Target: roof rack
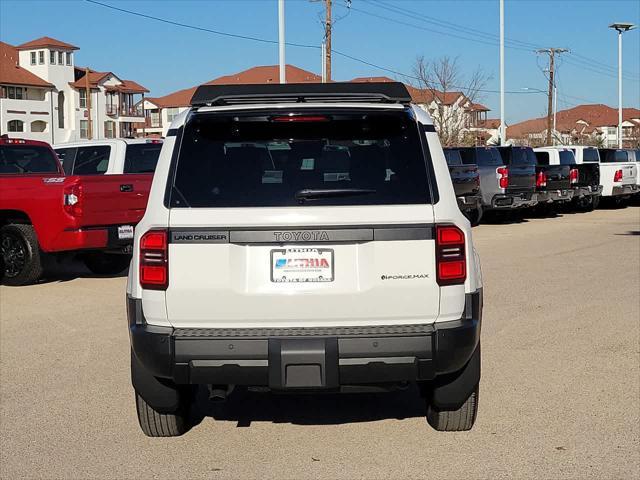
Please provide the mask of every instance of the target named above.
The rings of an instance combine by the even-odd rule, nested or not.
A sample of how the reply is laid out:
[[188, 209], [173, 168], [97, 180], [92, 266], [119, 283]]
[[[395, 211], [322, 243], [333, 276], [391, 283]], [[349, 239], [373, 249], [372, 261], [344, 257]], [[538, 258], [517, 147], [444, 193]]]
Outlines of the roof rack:
[[398, 103], [407, 104], [411, 101], [411, 97], [405, 85], [399, 82], [366, 82], [362, 83], [340, 82], [330, 83], [300, 83], [278, 84], [243, 84], [221, 85], [202, 85], [197, 88], [191, 100], [191, 106], [237, 105], [241, 104], [272, 103], [293, 103], [308, 102], [331, 103], [350, 102], [385, 103]]

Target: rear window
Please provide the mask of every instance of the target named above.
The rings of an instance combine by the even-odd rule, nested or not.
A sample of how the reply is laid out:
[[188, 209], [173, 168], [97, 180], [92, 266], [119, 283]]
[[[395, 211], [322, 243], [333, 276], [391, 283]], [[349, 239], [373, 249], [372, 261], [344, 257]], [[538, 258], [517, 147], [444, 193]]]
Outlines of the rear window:
[[547, 152], [534, 152], [536, 157], [537, 163], [539, 165], [549, 165], [549, 153]]
[[560, 152], [559, 150], [559, 155], [560, 165], [574, 165], [575, 163], [575, 156], [573, 152], [569, 150], [561, 150]]
[[586, 148], [588, 149], [583, 149], [583, 162], [594, 162], [598, 163], [600, 160], [600, 158], [598, 150], [594, 148]]
[[499, 166], [503, 164], [502, 159], [499, 152], [496, 148], [477, 148], [476, 150], [477, 164], [480, 166]]
[[127, 145], [125, 156], [124, 173], [153, 173], [155, 170], [162, 146], [162, 143], [141, 143], [139, 144], [131, 144]]
[[622, 150], [606, 149], [602, 149], [604, 150], [600, 150], [600, 156], [601, 162], [605, 163], [622, 162], [628, 162], [628, 156], [626, 151]]
[[58, 173], [58, 163], [52, 151], [48, 148], [41, 146], [19, 145], [0, 145], [0, 174], [19, 174], [42, 173]]
[[446, 159], [448, 165], [453, 166], [462, 165], [463, 163], [460, 152], [457, 150], [453, 150], [448, 149], [444, 150], [445, 159]]
[[537, 161], [536, 156], [531, 148], [509, 147], [501, 148], [500, 151], [505, 162], [510, 165], [524, 165], [535, 166]]
[[[430, 203], [425, 158], [416, 121], [409, 112], [373, 112], [364, 110], [347, 114], [342, 111], [305, 111], [297, 112], [222, 114], [199, 113], [185, 126], [169, 201], [170, 207], [256, 207], [260, 206], [421, 204]], [[299, 121], [290, 121], [295, 116]]]
[[64, 171], [68, 174], [81, 175], [95, 175], [104, 174], [108, 168], [111, 146], [96, 146], [78, 147], [72, 172]]

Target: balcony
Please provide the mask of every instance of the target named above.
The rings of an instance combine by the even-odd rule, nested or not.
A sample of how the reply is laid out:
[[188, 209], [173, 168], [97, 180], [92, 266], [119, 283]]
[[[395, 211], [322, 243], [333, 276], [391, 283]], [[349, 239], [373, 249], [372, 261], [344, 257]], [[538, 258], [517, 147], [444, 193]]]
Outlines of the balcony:
[[106, 107], [105, 112], [106, 110], [106, 115], [111, 116], [118, 116], [118, 109], [117, 105], [109, 104], [107, 104]]
[[142, 109], [136, 108], [138, 107], [132, 106], [122, 105], [119, 110], [119, 116], [124, 117], [144, 117], [144, 115]]
[[162, 128], [162, 123], [160, 119], [160, 118], [145, 117], [145, 128]]

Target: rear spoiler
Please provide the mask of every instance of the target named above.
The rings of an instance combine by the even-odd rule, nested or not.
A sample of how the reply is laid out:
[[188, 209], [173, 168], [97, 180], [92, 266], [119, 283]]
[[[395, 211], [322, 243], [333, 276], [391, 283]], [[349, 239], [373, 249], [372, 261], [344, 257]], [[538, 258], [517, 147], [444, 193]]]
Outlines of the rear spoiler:
[[245, 84], [223, 85], [202, 85], [197, 88], [191, 100], [191, 105], [195, 107], [265, 103], [289, 103], [312, 102], [326, 103], [355, 102], [409, 104], [412, 98], [405, 85], [399, 82], [368, 82], [362, 83], [340, 82], [332, 83], [301, 83], [279, 84]]

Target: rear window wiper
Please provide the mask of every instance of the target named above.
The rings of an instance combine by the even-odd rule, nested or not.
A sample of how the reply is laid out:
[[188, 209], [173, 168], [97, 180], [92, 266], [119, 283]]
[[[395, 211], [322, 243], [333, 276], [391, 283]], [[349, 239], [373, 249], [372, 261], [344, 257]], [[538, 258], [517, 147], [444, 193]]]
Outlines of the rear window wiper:
[[377, 193], [375, 189], [342, 188], [343, 189], [304, 189], [300, 190], [295, 193], [295, 198], [299, 203], [303, 203], [304, 201], [325, 198], [330, 198], [354, 196], [372, 194]]

